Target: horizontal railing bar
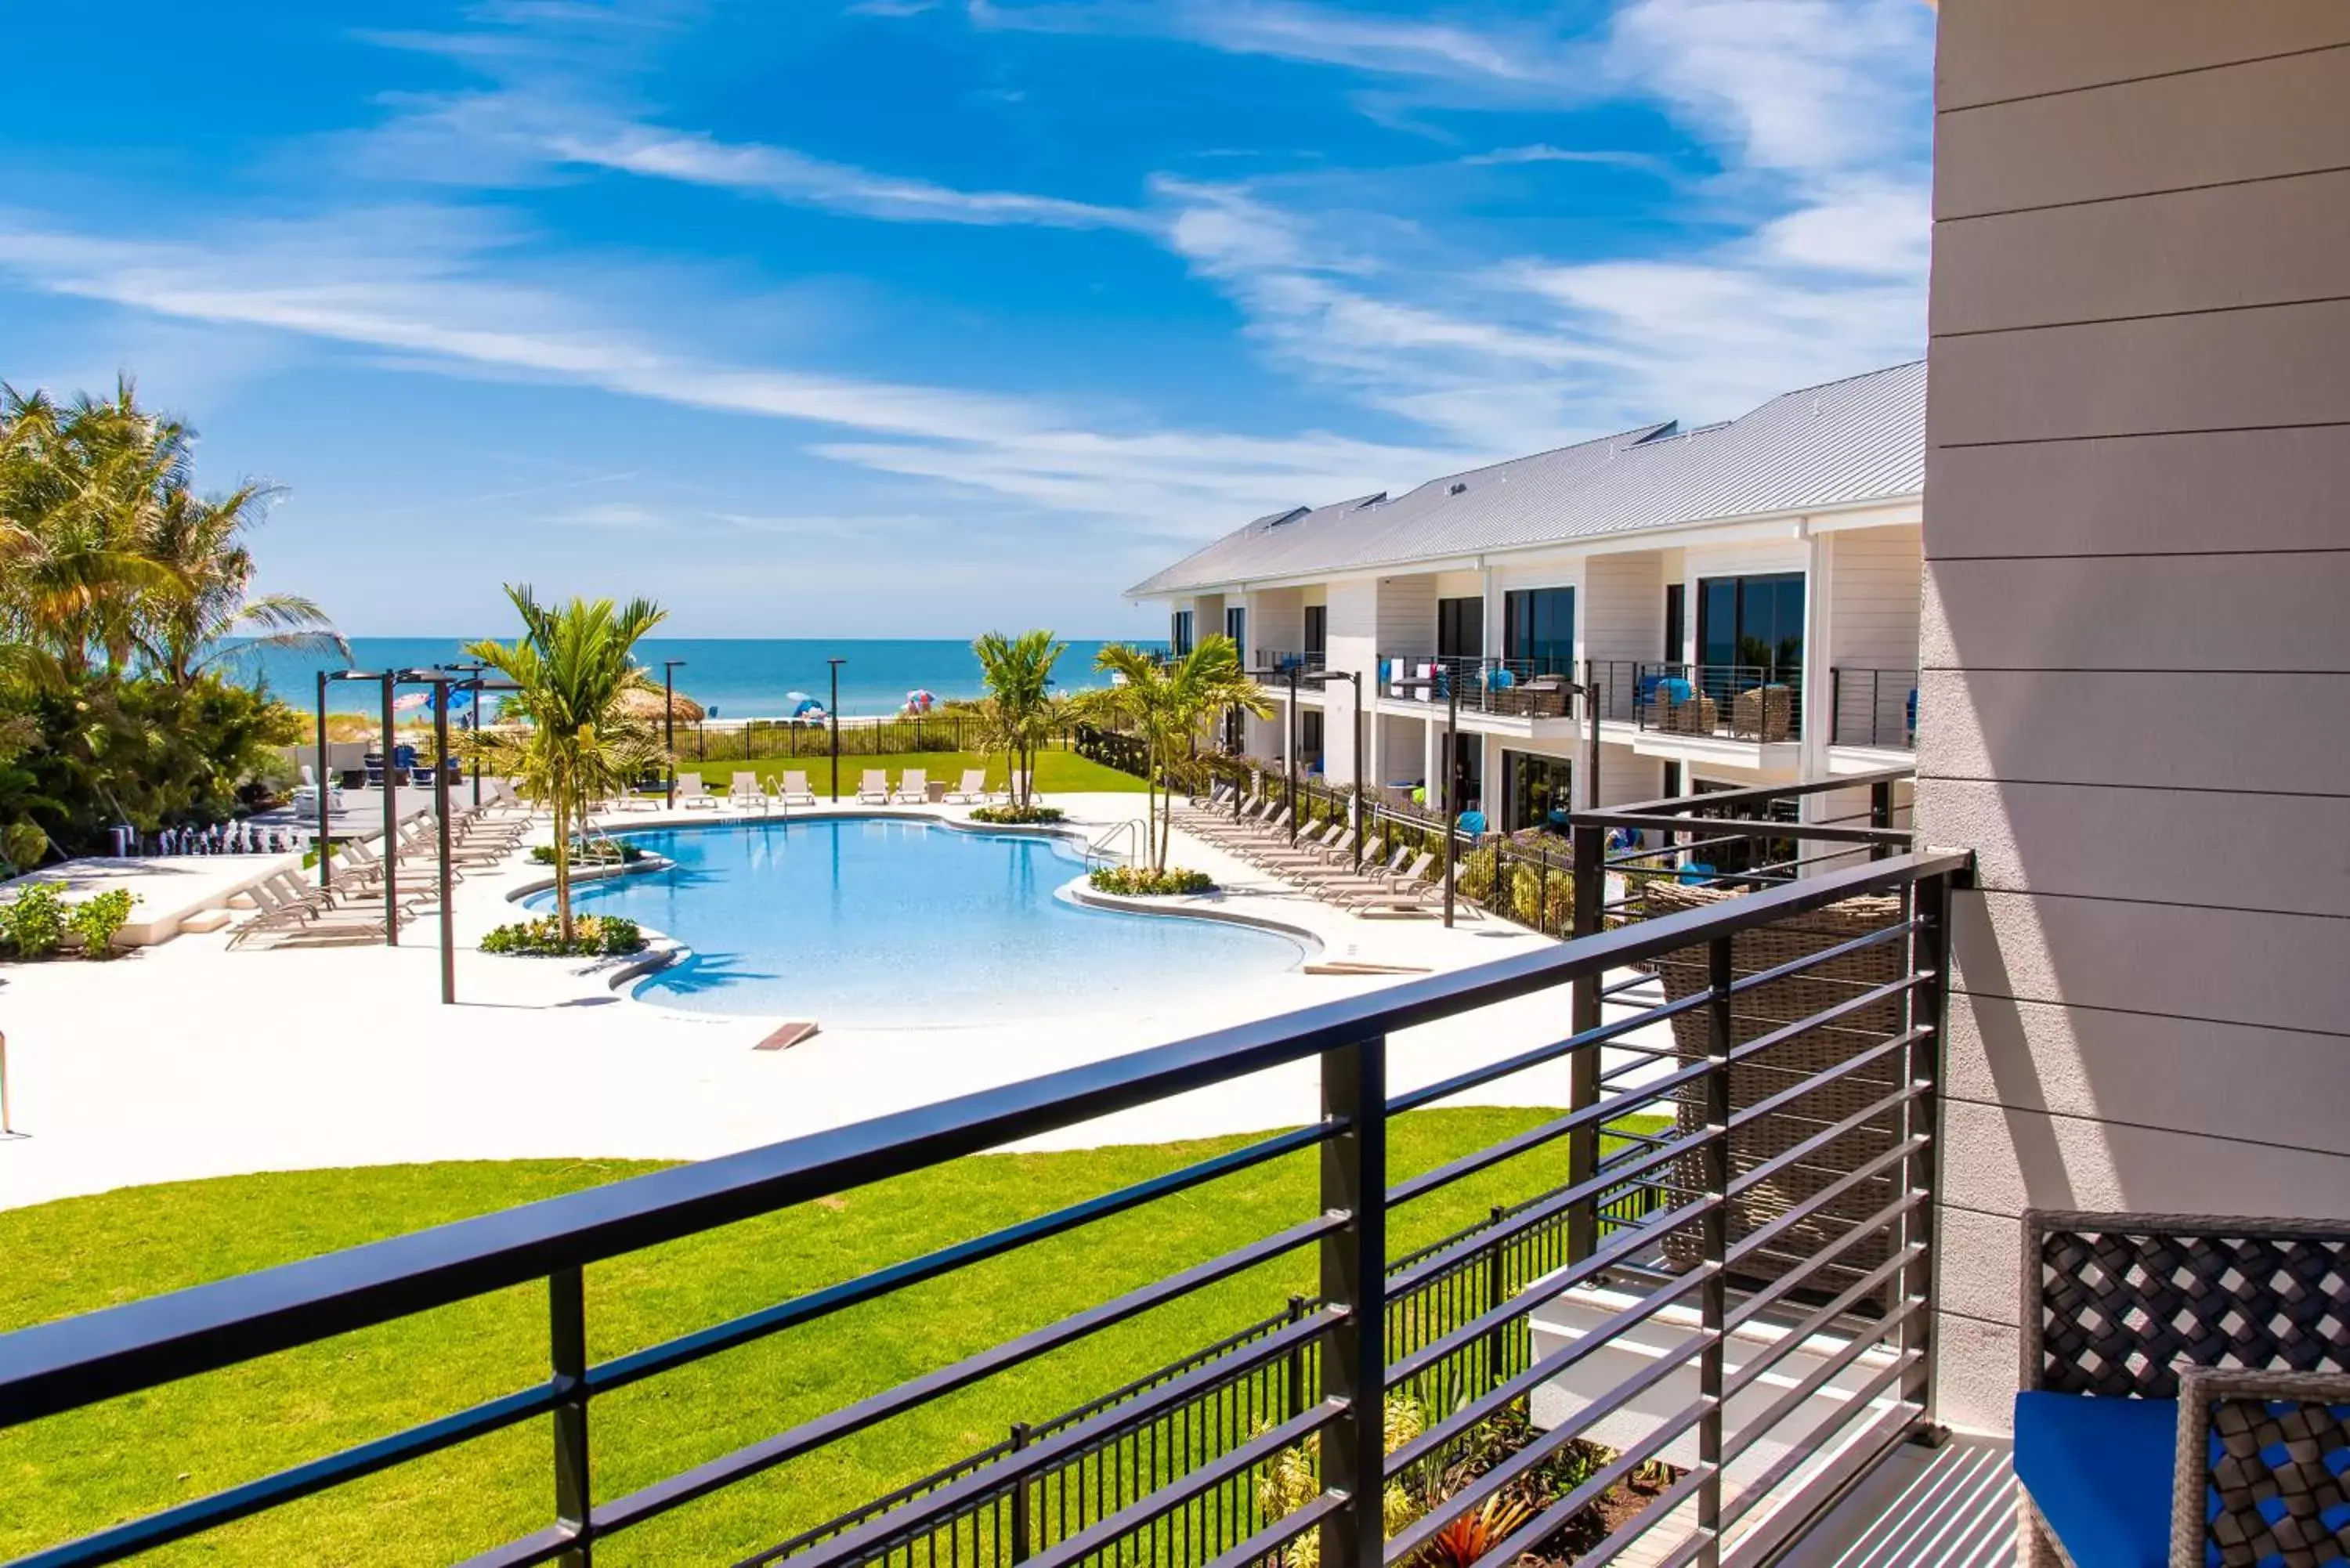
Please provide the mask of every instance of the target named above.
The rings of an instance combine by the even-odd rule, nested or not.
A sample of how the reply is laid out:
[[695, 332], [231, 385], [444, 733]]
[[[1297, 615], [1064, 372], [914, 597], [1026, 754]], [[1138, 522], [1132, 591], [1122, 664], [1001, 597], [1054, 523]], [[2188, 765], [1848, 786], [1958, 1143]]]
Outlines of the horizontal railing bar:
[[1344, 1228], [1352, 1217], [1334, 1211], [1310, 1220], [921, 1376], [596, 1507], [588, 1515], [595, 1532], [605, 1533], [631, 1526], [928, 1401], [1246, 1271]]
[[1195, 1498], [1235, 1478], [1335, 1422], [1349, 1411], [1347, 1401], [1331, 1397], [1255, 1436], [1232, 1449], [1027, 1559], [1036, 1568], [1057, 1568], [1081, 1561], [1119, 1539], [1143, 1528]]
[[1913, 836], [1908, 829], [1862, 827], [1762, 819], [1718, 817], [1693, 818], [1671, 814], [1649, 814], [1612, 811], [1594, 815], [1602, 818], [1592, 826], [1687, 834], [1699, 828], [1721, 831], [1731, 839], [1742, 840], [1757, 838], [1812, 838], [1823, 841], [1908, 847]]
[[553, 1410], [560, 1401], [552, 1385], [543, 1383], [372, 1441], [151, 1514], [16, 1560], [12, 1568], [66, 1568], [115, 1562], [473, 1439]]
[[1321, 1142], [1344, 1130], [1344, 1120], [1331, 1120], [1295, 1129], [1260, 1142], [871, 1272], [809, 1294], [621, 1356], [590, 1368], [586, 1378], [591, 1393], [606, 1392], [780, 1331], [927, 1281]]
[[[1561, 1214], [1579, 1202], [1596, 1199], [1608, 1190], [1727, 1134], [1717, 1129], [1710, 1129], [1648, 1152], [1551, 1193], [1507, 1216], [1499, 1225], [1489, 1225], [1482, 1233], [1447, 1251], [1431, 1254], [1389, 1275], [1386, 1293], [1390, 1298], [1407, 1293], [1491, 1244], [1504, 1241]], [[1656, 1231], [1657, 1235], [1679, 1228], [1679, 1221]]]
[[[1718, 1539], [1721, 1532], [1698, 1525], [1692, 1527], [1683, 1537], [1679, 1543], [1654, 1561], [1648, 1568], [1685, 1568], [1700, 1560], [1709, 1544]], [[1601, 1564], [1607, 1559], [1599, 1559]]]
[[1681, 805], [1686, 809], [1729, 809], [1832, 792], [1914, 780], [1916, 769], [1908, 765], [1846, 774], [1800, 784], [1771, 784], [1708, 793], [1700, 796], [1680, 795], [1575, 813], [1570, 821], [1578, 822], [1587, 818], [1609, 826], [1619, 814], [1653, 814]]
[[[1113, 1424], [1088, 1419], [1017, 1450], [1006, 1463], [966, 1474], [918, 1500], [919, 1508], [872, 1519], [790, 1557], [795, 1568], [826, 1568], [834, 1562], [855, 1561], [878, 1543], [899, 1537], [942, 1515], [953, 1514], [1032, 1474], [1061, 1468], [1084, 1455], [1097, 1444], [1099, 1426]], [[1118, 1408], [1121, 1425], [1136, 1415], [1159, 1415], [1183, 1406], [1206, 1391], [1268, 1364], [1323, 1334], [1347, 1314], [1344, 1307], [1324, 1307], [1226, 1358], [1198, 1367]], [[776, 1561], [771, 1552], [750, 1562]], [[904, 1512], [919, 1512], [921, 1517], [908, 1519]]]
[[1662, 1005], [1633, 1017], [1618, 1020], [1457, 1075], [1450, 1078], [1391, 1097], [1387, 1104], [1389, 1116], [1400, 1115], [1509, 1075], [1611, 1041], [1623, 1034], [1705, 1004], [1710, 996], [1703, 993]]
[[[1920, 928], [1920, 921], [1906, 919], [1767, 969], [1733, 979], [1729, 989], [1734, 997], [1890, 941]], [[1834, 1008], [1824, 1010], [1788, 1028], [1791, 1033], [1799, 1033], [1852, 1010], [1840, 1002]], [[1924, 976], [1913, 971], [1898, 980], [1866, 994], [1869, 1000], [1878, 1000], [1878, 992], [1891, 993], [1916, 985]]]
[[1279, 1550], [1344, 1507], [1350, 1499], [1345, 1491], [1328, 1491], [1310, 1500], [1284, 1517], [1271, 1523], [1238, 1545], [1211, 1560], [1206, 1568], [1253, 1568], [1274, 1557]]
[[[1464, 1402], [1398, 1448], [1388, 1459], [1387, 1474], [1399, 1474], [1440, 1449], [1471, 1428], [1565, 1373], [1620, 1334], [1677, 1302], [1720, 1272], [1714, 1266], [1702, 1264], [1684, 1273], [1672, 1276], [1652, 1292], [1605, 1319], [1589, 1333], [1499, 1383], [1476, 1400]], [[1600, 1396], [1598, 1415], [1604, 1416], [1649, 1386], [1645, 1381], [1631, 1388], [1621, 1384]]]
[[556, 1524], [463, 1560], [458, 1568], [528, 1568], [532, 1565], [554, 1561], [580, 1547], [580, 1533], [567, 1525]]
[[[1803, 1318], [1782, 1328], [1778, 1340], [1740, 1366], [1725, 1384], [1725, 1398], [1732, 1397], [1800, 1346], [1824, 1332], [1862, 1297], [1886, 1282], [1898, 1268], [1917, 1261], [1926, 1253], [1922, 1245], [1912, 1243]], [[1725, 1324], [1725, 1334], [1735, 1333]]]
[[[1814, 1396], [1838, 1374], [1880, 1346], [1888, 1333], [1917, 1315], [1923, 1303], [1913, 1297], [1848, 1339], [1847, 1343], [1788, 1387], [1759, 1414], [1742, 1423], [1738, 1430], [1724, 1439], [1724, 1464], [1730, 1463]], [[1737, 1390], [1725, 1389], [1725, 1401]], [[1892, 1359], [1898, 1362], [1906, 1353], [1897, 1353]]]
[[1606, 1123], [1669, 1096], [1674, 1090], [1703, 1076], [1711, 1065], [1699, 1064], [1625, 1092], [1619, 1097], [1589, 1105], [1447, 1162], [1389, 1188], [1387, 1201], [1392, 1210], [1441, 1188], [1584, 1127], [1597, 1126], [1604, 1131]]
[[1928, 1135], [1918, 1135], [1893, 1147], [1852, 1171], [1842, 1176], [1805, 1199], [1804, 1203], [1754, 1229], [1727, 1250], [1726, 1260], [1733, 1264], [1741, 1263], [1769, 1245], [1794, 1226], [1826, 1208], [1855, 1187], [1929, 1147], [1931, 1140]]
[[[1710, 1477], [1719, 1473], [1716, 1468], [1700, 1464], [1692, 1467], [1681, 1479], [1660, 1491], [1640, 1512], [1575, 1561], [1578, 1568], [1604, 1568], [1638, 1542], [1701, 1490]], [[1667, 1561], [1683, 1565], [1701, 1555], [1705, 1545], [1718, 1534], [1697, 1525], [1668, 1555]]]
[[[1861, 1109], [1826, 1126], [1794, 1145], [1734, 1178], [1726, 1189], [1731, 1197], [1738, 1197], [1825, 1149], [1850, 1134], [1862, 1129], [1872, 1119], [1930, 1092], [1930, 1085], [1914, 1082], [1896, 1089]], [[1732, 1127], [1743, 1126], [1753, 1117], [1733, 1115]]]
[[1861, 893], [1964, 869], [1965, 854], [1912, 853], [1561, 944], [890, 1115], [0, 1335], [0, 1427], [17, 1423], [450, 1303], [1226, 1080], [1750, 929]]
[[[1803, 1467], [1819, 1449], [1845, 1434], [1853, 1422], [1849, 1419], [1824, 1423], [1790, 1442], [1788, 1451], [1772, 1463], [1738, 1497], [1724, 1501], [1723, 1528], [1730, 1528], [1757, 1503], [1772, 1496], [1779, 1485]], [[1914, 1370], [1920, 1355], [1915, 1351], [1901, 1353], [1892, 1363], [1855, 1391], [1849, 1407], [1856, 1412], [1867, 1412], [1874, 1402], [1902, 1376]], [[1879, 1424], [1907, 1408], [1914, 1411], [1899, 1423], [1904, 1431], [1912, 1429], [1924, 1413], [1898, 1399], [1891, 1407], [1875, 1411], [1872, 1419]], [[1899, 1438], [1897, 1435], [1880, 1447], [1879, 1453], [1887, 1452]]]
[[1890, 1202], [1808, 1258], [1804, 1268], [1781, 1274], [1765, 1288], [1745, 1296], [1724, 1317], [1724, 1332], [1734, 1333], [1804, 1285], [1810, 1277], [1833, 1264], [1835, 1259], [1860, 1243], [1875, 1231], [1924, 1201], [1923, 1191], [1913, 1189]]

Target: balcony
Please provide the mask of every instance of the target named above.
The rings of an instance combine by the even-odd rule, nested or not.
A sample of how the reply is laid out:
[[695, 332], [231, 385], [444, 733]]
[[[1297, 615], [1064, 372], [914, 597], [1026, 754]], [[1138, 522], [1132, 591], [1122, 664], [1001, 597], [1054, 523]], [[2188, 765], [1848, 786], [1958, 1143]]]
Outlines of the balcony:
[[1379, 696], [1448, 707], [1457, 689], [1461, 711], [1523, 719], [1565, 719], [1572, 715], [1573, 678], [1570, 660], [1533, 660], [1419, 654], [1382, 655]]
[[1322, 650], [1261, 649], [1255, 652], [1253, 669], [1261, 671], [1272, 670], [1285, 673], [1294, 670], [1303, 676], [1319, 672], [1326, 668], [1326, 653]]
[[1749, 665], [1711, 665], [1661, 661], [1596, 660], [1593, 674], [1601, 692], [1598, 705], [1605, 720], [1631, 724], [1640, 732], [1751, 742], [1766, 746], [1801, 740], [1804, 716], [1801, 670]]
[[1915, 668], [1875, 668], [1839, 666], [1832, 669], [1832, 744], [1902, 751], [1915, 750], [1917, 727], [1918, 672]]
[[[772, 1500], [858, 1433], [902, 1443], [909, 1482], [818, 1528], [745, 1545], [750, 1561], [817, 1568], [909, 1561], [1263, 1563], [1311, 1531], [1332, 1568], [1415, 1561], [1439, 1534], [1539, 1477], [1544, 1489], [1480, 1558], [1504, 1564], [1524, 1553], [1680, 1562], [1771, 1551], [1925, 1423], [1931, 1379], [1938, 1095], [1949, 893], [1969, 872], [1964, 856], [1890, 852], [1884, 858], [1740, 897], [1653, 881], [1614, 929], [1552, 948], [948, 1101], [0, 1337], [0, 1426], [14, 1427], [158, 1390], [112, 1407], [118, 1442], [138, 1444], [144, 1414], [205, 1398], [204, 1375], [522, 1286], [545, 1303], [544, 1373], [485, 1386], [482, 1401], [123, 1522], [99, 1513], [42, 1562], [115, 1562], [284, 1506], [345, 1507], [338, 1489], [490, 1435], [535, 1426], [538, 1438], [497, 1450], [543, 1470], [546, 1503], [514, 1511], [478, 1563], [586, 1563], [599, 1543], [659, 1552], [660, 1522], [733, 1487]], [[1320, 1119], [781, 1300], [634, 1345], [595, 1331], [590, 1308], [627, 1291], [660, 1292], [660, 1246], [693, 1236], [728, 1245], [725, 1227], [1129, 1108], [1295, 1064], [1319, 1075]], [[892, 1297], [934, 1317], [857, 1381], [736, 1450], [693, 1457], [642, 1442], [648, 1412], [730, 1397], [726, 1356]], [[1216, 1183], [1288, 1158], [1317, 1183], [1292, 1224], [1180, 1267], [1134, 1256], [1149, 1226], [1092, 1227], [1164, 1201], [1213, 1202]], [[957, 1288], [990, 1262], [1056, 1239], [1091, 1236], [1098, 1303], [979, 1348], [956, 1342]], [[1389, 1171], [1389, 1132], [1418, 1112], [1536, 1068], [1574, 1085], [1571, 1104], [1499, 1142], [1423, 1169]], [[1417, 1082], [1388, 1046], [1397, 1032], [1535, 995], [1555, 1000], [1574, 1033], [1490, 1064]], [[956, 1444], [958, 1392], [1055, 1366], [1094, 1384], [997, 1440]], [[397, 1540], [399, 1508], [472, 1507], [481, 1472], [461, 1468], [348, 1499]], [[1118, 1368], [1116, 1329], [1155, 1311], [1199, 1324], [1198, 1351], [1169, 1366]], [[1444, 1206], [1478, 1192], [1472, 1220], [1413, 1248], [1389, 1241]], [[1386, 1493], [1407, 1501], [1389, 1533]]]

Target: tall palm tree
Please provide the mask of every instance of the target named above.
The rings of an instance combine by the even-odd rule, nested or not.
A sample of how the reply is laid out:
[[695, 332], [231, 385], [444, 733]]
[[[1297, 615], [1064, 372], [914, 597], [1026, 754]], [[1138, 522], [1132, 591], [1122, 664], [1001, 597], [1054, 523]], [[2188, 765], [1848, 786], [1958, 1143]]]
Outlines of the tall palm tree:
[[650, 723], [627, 716], [620, 699], [630, 691], [653, 689], [653, 682], [633, 658], [633, 647], [665, 618], [665, 612], [641, 597], [617, 609], [610, 599], [574, 599], [559, 611], [537, 603], [527, 586], [508, 586], [505, 591], [524, 622], [524, 636], [511, 646], [489, 639], [468, 645], [466, 652], [516, 684], [501, 712], [527, 725], [522, 732], [484, 732], [480, 743], [493, 764], [518, 778], [525, 793], [546, 803], [552, 813], [558, 926], [567, 945], [575, 936], [570, 867], [574, 823], [584, 828], [593, 804], [615, 792], [661, 753]]
[[1219, 633], [1201, 639], [1188, 654], [1173, 660], [1121, 645], [1106, 646], [1097, 656], [1096, 669], [1119, 678], [1110, 688], [1084, 694], [1078, 701], [1082, 710], [1137, 736], [1145, 744], [1147, 807], [1153, 870], [1164, 870], [1171, 833], [1173, 784], [1165, 776], [1175, 758], [1187, 753], [1207, 723], [1219, 713], [1234, 707], [1263, 719], [1274, 711], [1269, 696], [1244, 671], [1235, 642]]
[[174, 685], [186, 686], [203, 670], [228, 656], [264, 647], [333, 652], [348, 659], [350, 649], [317, 602], [288, 593], [254, 595], [249, 591], [255, 563], [242, 538], [276, 491], [250, 482], [222, 496], [206, 501], [183, 489], [171, 493], [151, 520], [142, 542], [144, 555], [173, 574], [176, 591], [159, 596], [142, 611], [139, 631], [141, 651], [156, 670]]
[[1062, 709], [1051, 691], [1053, 667], [1068, 645], [1056, 641], [1050, 630], [1033, 630], [1014, 639], [994, 631], [983, 635], [972, 643], [989, 694], [982, 707], [982, 744], [986, 750], [1005, 752], [1017, 808], [1025, 810], [1033, 801], [1033, 780], [1036, 753], [1048, 742]]

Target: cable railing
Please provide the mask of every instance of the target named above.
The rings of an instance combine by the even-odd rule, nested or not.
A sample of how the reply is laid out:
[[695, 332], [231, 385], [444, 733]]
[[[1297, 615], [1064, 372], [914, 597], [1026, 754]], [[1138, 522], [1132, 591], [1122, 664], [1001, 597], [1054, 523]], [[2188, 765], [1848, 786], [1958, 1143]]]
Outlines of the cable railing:
[[[1254, 652], [1254, 668], [1262, 670], [1288, 671], [1294, 670], [1302, 673], [1318, 672], [1326, 667], [1326, 651], [1317, 649], [1297, 650], [1260, 649]], [[1278, 680], [1268, 682], [1268, 690], [1278, 692], [1285, 690]]]
[[1597, 694], [1594, 701], [1604, 720], [1632, 724], [1647, 731], [1775, 743], [1801, 739], [1804, 716], [1803, 678], [1800, 667], [1603, 659], [1592, 661], [1589, 671]]
[[[0, 1336], [0, 1427], [16, 1428], [517, 1286], [545, 1292], [545, 1376], [368, 1441], [128, 1519], [83, 1518], [88, 1532], [22, 1559], [47, 1565], [108, 1563], [211, 1532], [493, 1433], [536, 1426], [550, 1440], [544, 1521], [473, 1557], [477, 1563], [574, 1563], [742, 1483], [822, 1466], [847, 1438], [901, 1430], [942, 1401], [1144, 1317], [1259, 1289], [1273, 1296], [1238, 1333], [980, 1456], [921, 1491], [899, 1490], [822, 1539], [744, 1540], [737, 1557], [801, 1565], [935, 1563], [949, 1534], [972, 1563], [1267, 1563], [1311, 1531], [1326, 1564], [1402, 1563], [1496, 1495], [1529, 1501], [1525, 1522], [1479, 1559], [1502, 1565], [1575, 1531], [1600, 1561], [1658, 1532], [1669, 1562], [1711, 1564], [1765, 1542], [1924, 1420], [1931, 1376], [1933, 1123], [1950, 889], [1969, 873], [1963, 855], [1900, 853], [1531, 952], [874, 1119]], [[591, 1356], [585, 1271], [690, 1236], [1293, 1063], [1314, 1065], [1319, 1116], [1097, 1195], [620, 1353]], [[1093, 1304], [888, 1383], [657, 1479], [599, 1482], [596, 1455], [645, 1405], [609, 1398], [865, 1305], [1187, 1195], [1292, 1157], [1313, 1162], [1319, 1186], [1293, 1221], [1135, 1283], [1130, 1257]], [[1408, 1175], [1389, 1169], [1388, 1131], [1413, 1114], [1541, 1068], [1564, 1069], [1571, 1101], [1496, 1142]], [[1504, 1056], [1409, 1087], [1389, 1081], [1398, 1033], [1526, 997], [1555, 999], [1562, 1023]], [[1399, 1256], [1390, 1222], [1471, 1179], [1515, 1183], [1503, 1213]], [[1128, 1478], [1061, 1519], [1051, 1477], [1082, 1476], [1090, 1453]], [[1671, 1330], [1668, 1346], [1627, 1376], [1598, 1355], [1618, 1335]], [[1282, 1262], [1310, 1262], [1320, 1285], [1303, 1303], [1286, 1304]], [[1248, 1413], [1167, 1436], [1212, 1393]], [[1858, 906], [1873, 912], [1859, 934], [1814, 928]], [[675, 1397], [723, 1397], [726, 1383], [687, 1376]], [[68, 1466], [16, 1484], [73, 1488]], [[404, 1506], [451, 1508], [463, 1497], [426, 1493]], [[920, 1310], [953, 1314], [957, 1298], [932, 1293]], [[1627, 1003], [1629, 975], [1662, 998]]]
[[1565, 719], [1573, 716], [1575, 678], [1571, 659], [1514, 659], [1391, 653], [1379, 658], [1378, 695], [1447, 706], [1457, 690], [1461, 711], [1532, 719]]
[[1915, 668], [1877, 668], [1838, 666], [1832, 669], [1832, 743], [1913, 751], [1918, 729], [1918, 672]]

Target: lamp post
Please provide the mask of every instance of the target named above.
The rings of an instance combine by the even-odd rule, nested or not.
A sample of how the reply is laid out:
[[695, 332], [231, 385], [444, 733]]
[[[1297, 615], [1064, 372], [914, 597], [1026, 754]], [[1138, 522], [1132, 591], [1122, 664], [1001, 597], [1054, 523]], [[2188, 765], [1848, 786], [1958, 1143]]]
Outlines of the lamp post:
[[1433, 693], [1440, 685], [1447, 695], [1448, 711], [1444, 749], [1443, 786], [1445, 820], [1443, 874], [1443, 923], [1448, 929], [1455, 924], [1456, 852], [1459, 813], [1456, 783], [1458, 769], [1457, 742], [1460, 685], [1457, 671], [1442, 680], [1414, 679], [1390, 683], [1409, 690], [1427, 690]]
[[667, 809], [674, 811], [676, 803], [677, 772], [674, 741], [674, 700], [673, 670], [685, 664], [686, 660], [680, 659], [663, 659], [665, 744], [668, 764]]
[[839, 772], [838, 689], [838, 668], [847, 660], [837, 657], [827, 659], [830, 669], [830, 701], [827, 709], [830, 735], [831, 763], [831, 798], [833, 805], [839, 802]]
[[1298, 713], [1298, 694], [1302, 660], [1291, 659], [1271, 668], [1246, 671], [1250, 678], [1261, 680], [1271, 677], [1286, 680], [1288, 701], [1284, 754], [1284, 810], [1289, 821], [1290, 841], [1294, 846], [1299, 835], [1295, 815], [1295, 760], [1297, 746]]
[[1325, 690], [1330, 679], [1347, 680], [1353, 688], [1354, 709], [1352, 731], [1352, 779], [1354, 797], [1355, 862], [1357, 874], [1361, 871], [1366, 826], [1363, 812], [1363, 775], [1364, 763], [1363, 722], [1363, 676], [1360, 671], [1325, 670], [1319, 672], [1320, 683]]
[[321, 668], [316, 674], [317, 761], [314, 778], [318, 829], [316, 841], [318, 857], [319, 885], [322, 888], [331, 887], [331, 849], [329, 813], [330, 781], [327, 733], [327, 688], [330, 674]]
[[383, 833], [386, 946], [398, 946], [398, 862], [395, 769], [396, 740], [394, 704], [398, 674], [388, 670], [380, 677], [381, 682]]
[[432, 679], [432, 688], [436, 750], [433, 772], [437, 828], [440, 950], [442, 1004], [454, 1004], [456, 999], [454, 961], [451, 806], [448, 774], [449, 743], [448, 710], [449, 679], [444, 674]]

